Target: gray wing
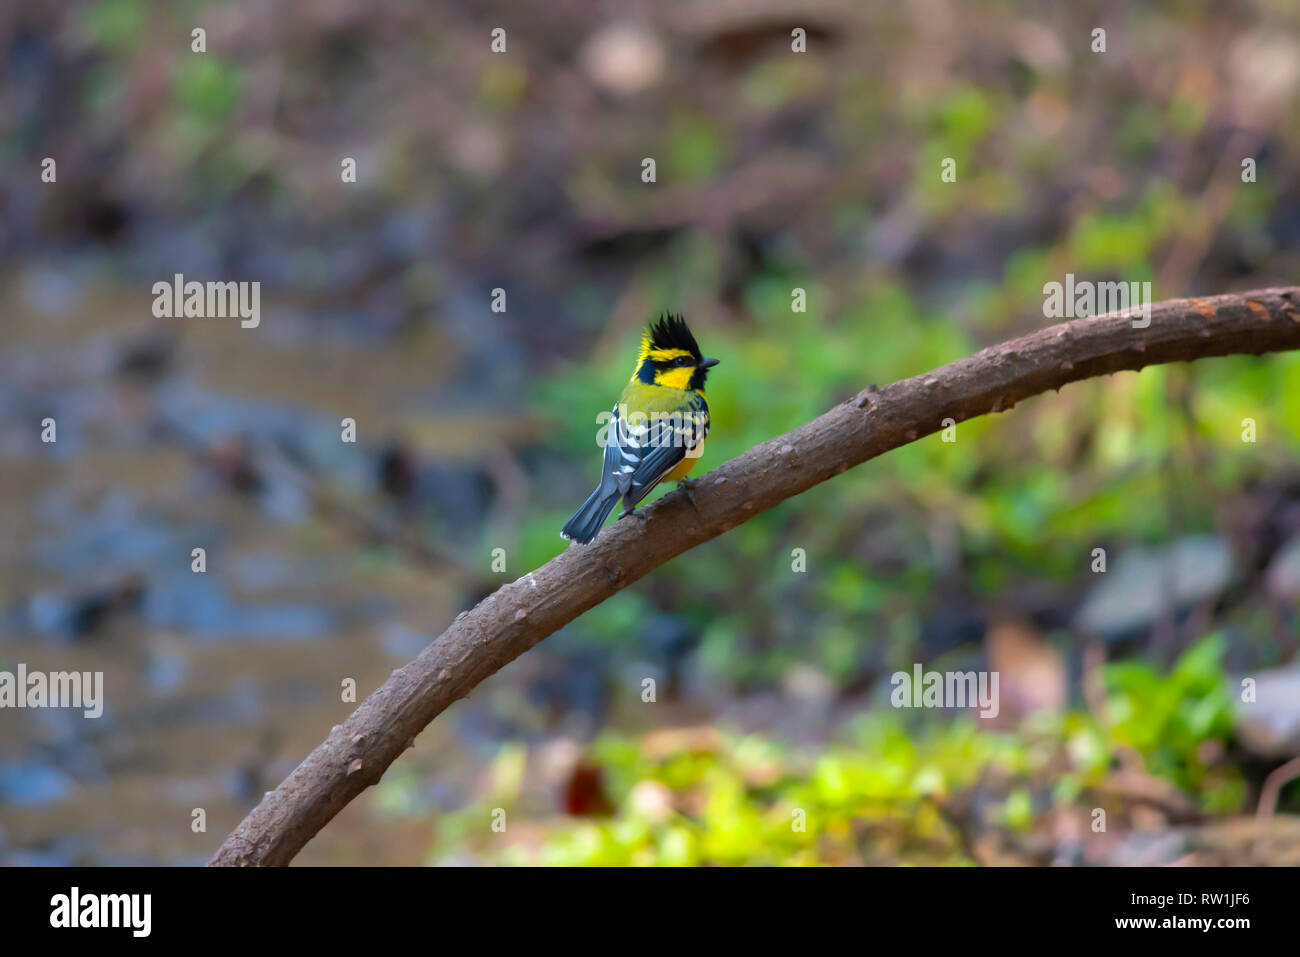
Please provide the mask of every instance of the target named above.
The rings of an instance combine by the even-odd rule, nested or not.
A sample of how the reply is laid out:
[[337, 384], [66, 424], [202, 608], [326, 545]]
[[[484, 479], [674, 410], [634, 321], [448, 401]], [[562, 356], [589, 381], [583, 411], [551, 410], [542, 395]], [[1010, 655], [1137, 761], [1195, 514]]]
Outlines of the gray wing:
[[664, 475], [675, 467], [703, 441], [708, 431], [707, 411], [686, 412], [679, 416], [659, 417], [644, 417], [629, 415], [630, 422], [620, 417], [617, 406], [614, 411], [605, 451], [602, 484], [607, 480], [635, 507], [657, 485]]

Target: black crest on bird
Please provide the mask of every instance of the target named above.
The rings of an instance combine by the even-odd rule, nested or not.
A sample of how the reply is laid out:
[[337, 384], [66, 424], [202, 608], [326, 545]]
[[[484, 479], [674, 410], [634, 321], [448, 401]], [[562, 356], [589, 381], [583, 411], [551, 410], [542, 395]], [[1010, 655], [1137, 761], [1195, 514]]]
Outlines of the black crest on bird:
[[647, 349], [662, 350], [685, 350], [698, 360], [703, 358], [697, 342], [681, 315], [665, 314], [660, 317], [658, 321], [651, 323], [647, 330], [644, 345]]

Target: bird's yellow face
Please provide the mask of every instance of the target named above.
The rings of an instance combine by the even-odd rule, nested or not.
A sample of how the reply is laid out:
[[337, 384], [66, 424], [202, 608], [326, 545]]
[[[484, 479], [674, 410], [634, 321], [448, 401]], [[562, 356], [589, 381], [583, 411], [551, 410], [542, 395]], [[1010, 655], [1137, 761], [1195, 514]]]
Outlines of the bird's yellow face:
[[660, 329], [658, 338], [648, 329], [641, 342], [633, 378], [647, 384], [682, 390], [691, 390], [702, 394], [708, 370], [719, 362], [715, 359], [703, 357], [688, 330], [676, 334], [687, 341], [677, 344]]
[[688, 351], [679, 349], [657, 349], [649, 351], [646, 358], [653, 370], [653, 384], [685, 390], [693, 387], [691, 383], [697, 368], [696, 360]]

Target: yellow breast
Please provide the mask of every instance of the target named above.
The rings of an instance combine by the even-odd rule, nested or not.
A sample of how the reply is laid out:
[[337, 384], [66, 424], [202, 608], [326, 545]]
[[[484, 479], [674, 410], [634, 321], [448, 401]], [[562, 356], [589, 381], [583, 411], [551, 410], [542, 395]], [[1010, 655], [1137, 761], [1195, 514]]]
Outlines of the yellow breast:
[[665, 475], [662, 481], [667, 482], [676, 482], [685, 478], [699, 460], [704, 448], [704, 443], [702, 440], [694, 450], [695, 454], [686, 456], [678, 465]]

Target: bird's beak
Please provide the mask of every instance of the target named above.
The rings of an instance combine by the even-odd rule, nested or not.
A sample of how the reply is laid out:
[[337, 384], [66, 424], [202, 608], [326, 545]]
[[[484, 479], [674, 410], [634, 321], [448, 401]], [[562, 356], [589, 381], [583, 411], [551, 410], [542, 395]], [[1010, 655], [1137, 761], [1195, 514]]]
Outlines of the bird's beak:
[[706, 358], [708, 357], [702, 359], [698, 365], [698, 368], [703, 369], [707, 369], [719, 364], [720, 360], [716, 358]]

